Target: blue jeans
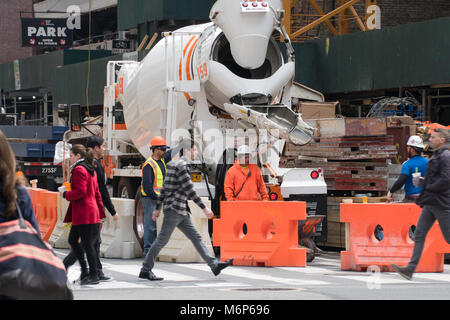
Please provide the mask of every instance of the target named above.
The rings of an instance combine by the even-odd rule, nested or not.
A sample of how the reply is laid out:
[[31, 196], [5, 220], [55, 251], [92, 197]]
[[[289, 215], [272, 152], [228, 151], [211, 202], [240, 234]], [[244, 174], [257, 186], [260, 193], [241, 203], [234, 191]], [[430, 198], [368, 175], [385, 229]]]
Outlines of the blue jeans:
[[142, 204], [144, 216], [144, 251], [143, 253], [145, 258], [145, 256], [155, 240], [157, 236], [157, 230], [156, 221], [152, 221], [152, 215], [156, 207], [156, 202], [149, 197], [141, 197]]

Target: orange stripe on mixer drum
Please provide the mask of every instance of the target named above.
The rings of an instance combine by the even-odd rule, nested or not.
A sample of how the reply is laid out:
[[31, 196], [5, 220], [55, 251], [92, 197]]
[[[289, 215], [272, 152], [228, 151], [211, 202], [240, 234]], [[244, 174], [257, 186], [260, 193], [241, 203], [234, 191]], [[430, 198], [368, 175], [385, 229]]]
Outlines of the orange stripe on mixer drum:
[[[185, 56], [188, 49], [190, 45], [195, 38], [195, 36], [192, 36], [188, 42], [185, 46], [183, 50], [183, 57]], [[182, 80], [182, 58], [180, 58], [179, 67], [179, 80]]]
[[195, 48], [198, 41], [198, 39], [196, 39], [189, 52], [188, 57], [186, 61], [186, 72], [187, 78], [188, 80], [192, 80], [191, 76], [190, 67], [192, 55], [194, 48]]

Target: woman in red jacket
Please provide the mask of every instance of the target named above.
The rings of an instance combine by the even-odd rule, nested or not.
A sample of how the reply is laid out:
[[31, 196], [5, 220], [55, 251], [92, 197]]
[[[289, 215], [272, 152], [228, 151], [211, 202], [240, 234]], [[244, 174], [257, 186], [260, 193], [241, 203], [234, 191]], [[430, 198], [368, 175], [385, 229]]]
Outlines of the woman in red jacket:
[[[99, 284], [97, 265], [97, 254], [95, 248], [95, 244], [100, 234], [100, 225], [101, 219], [105, 218], [103, 206], [95, 172], [93, 151], [90, 147], [87, 151], [83, 145], [77, 144], [72, 147], [70, 154], [71, 176], [71, 191], [65, 191], [62, 196], [70, 202], [64, 222], [72, 222], [72, 227], [70, 232], [68, 241], [79, 262], [82, 269], [81, 278], [81, 284]], [[86, 251], [89, 268], [89, 273], [83, 256]], [[81, 238], [81, 244], [77, 241]]]

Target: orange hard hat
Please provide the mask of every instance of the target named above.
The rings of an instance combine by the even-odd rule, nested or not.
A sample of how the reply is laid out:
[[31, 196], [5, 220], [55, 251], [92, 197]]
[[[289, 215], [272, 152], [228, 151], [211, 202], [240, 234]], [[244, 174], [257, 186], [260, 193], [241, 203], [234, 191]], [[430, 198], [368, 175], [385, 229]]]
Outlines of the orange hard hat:
[[150, 147], [151, 148], [159, 146], [167, 146], [166, 140], [162, 137], [158, 136], [156, 136], [151, 140]]

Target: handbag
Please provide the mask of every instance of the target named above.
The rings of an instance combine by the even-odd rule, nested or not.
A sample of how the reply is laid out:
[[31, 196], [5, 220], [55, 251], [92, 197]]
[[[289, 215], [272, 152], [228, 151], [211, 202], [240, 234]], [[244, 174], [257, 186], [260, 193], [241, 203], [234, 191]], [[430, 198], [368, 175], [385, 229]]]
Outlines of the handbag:
[[20, 207], [16, 201], [18, 219], [0, 223], [0, 295], [13, 299], [22, 300], [73, 300], [73, 293], [67, 285], [67, 277], [64, 265], [60, 258], [56, 256], [50, 245], [43, 241], [38, 233], [29, 222], [24, 220]]

